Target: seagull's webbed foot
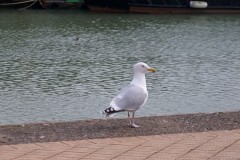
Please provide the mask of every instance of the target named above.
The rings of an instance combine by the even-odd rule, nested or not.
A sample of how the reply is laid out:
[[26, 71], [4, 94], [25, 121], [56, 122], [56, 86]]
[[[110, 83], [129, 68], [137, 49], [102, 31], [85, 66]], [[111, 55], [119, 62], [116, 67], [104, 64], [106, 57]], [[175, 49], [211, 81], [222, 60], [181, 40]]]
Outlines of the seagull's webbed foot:
[[132, 113], [132, 118], [130, 118], [130, 113], [128, 110], [128, 116], [129, 122], [128, 126], [131, 126], [133, 128], [139, 128], [139, 126], [134, 123], [134, 116], [135, 112]]
[[138, 128], [141, 127], [135, 124], [132, 124], [130, 125], [134, 128]]

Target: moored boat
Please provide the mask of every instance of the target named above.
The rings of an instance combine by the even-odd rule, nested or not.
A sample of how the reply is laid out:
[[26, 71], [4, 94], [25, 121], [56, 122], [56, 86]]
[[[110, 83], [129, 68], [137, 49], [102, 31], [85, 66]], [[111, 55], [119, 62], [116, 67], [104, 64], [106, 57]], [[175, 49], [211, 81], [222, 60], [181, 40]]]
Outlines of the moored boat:
[[104, 12], [127, 12], [148, 13], [240, 13], [240, 0], [204, 0], [200, 1], [188, 0], [84, 0], [86, 4], [89, 8], [91, 11]]
[[44, 7], [42, 8], [49, 9], [60, 9], [75, 8], [81, 8], [81, 7], [83, 4], [83, 0], [39, 0], [41, 4]]
[[84, 0], [84, 2], [91, 11], [102, 12], [128, 12], [129, 10], [129, 0]]

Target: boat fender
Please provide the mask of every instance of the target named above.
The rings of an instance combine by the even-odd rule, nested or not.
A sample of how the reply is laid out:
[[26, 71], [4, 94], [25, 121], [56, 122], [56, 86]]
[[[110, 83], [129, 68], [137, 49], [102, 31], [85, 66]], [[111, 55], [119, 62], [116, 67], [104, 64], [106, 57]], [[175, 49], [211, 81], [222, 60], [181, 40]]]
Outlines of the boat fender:
[[207, 8], [208, 4], [207, 2], [203, 1], [190, 1], [190, 7], [193, 8], [201, 8], [199, 9], [203, 8]]

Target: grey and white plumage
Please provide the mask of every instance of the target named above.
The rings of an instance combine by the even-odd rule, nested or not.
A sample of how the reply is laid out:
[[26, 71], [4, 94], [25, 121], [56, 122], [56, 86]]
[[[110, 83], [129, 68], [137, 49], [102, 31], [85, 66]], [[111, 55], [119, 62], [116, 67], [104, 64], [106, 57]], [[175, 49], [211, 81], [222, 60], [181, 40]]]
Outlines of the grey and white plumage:
[[[135, 111], [142, 107], [146, 102], [148, 98], [148, 90], [147, 92], [145, 73], [149, 72], [153, 72], [157, 71], [153, 68], [151, 68], [146, 64], [142, 62], [140, 62], [134, 65], [134, 75], [133, 79], [130, 84], [125, 87], [122, 89], [120, 91], [113, 99], [110, 103], [110, 107], [102, 111], [102, 114], [106, 114], [106, 117], [110, 117], [114, 115], [115, 113], [120, 112], [127, 111], [128, 113], [128, 118], [131, 126], [135, 127], [139, 127], [134, 123], [134, 117]], [[130, 111], [132, 114], [132, 118], [130, 118]]]

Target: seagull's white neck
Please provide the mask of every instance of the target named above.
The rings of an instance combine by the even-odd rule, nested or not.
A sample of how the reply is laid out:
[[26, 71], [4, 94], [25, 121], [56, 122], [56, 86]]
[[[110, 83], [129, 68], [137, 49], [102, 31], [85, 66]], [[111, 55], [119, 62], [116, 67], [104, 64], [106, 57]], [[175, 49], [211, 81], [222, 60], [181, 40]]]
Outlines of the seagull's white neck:
[[144, 88], [145, 90], [146, 88], [146, 82], [145, 73], [137, 72], [135, 72], [134, 75], [133, 79], [131, 83]]

